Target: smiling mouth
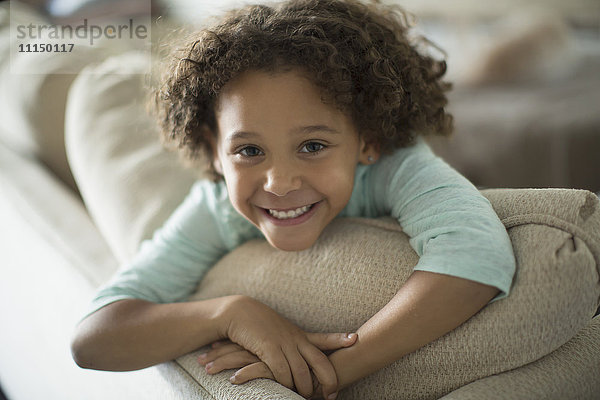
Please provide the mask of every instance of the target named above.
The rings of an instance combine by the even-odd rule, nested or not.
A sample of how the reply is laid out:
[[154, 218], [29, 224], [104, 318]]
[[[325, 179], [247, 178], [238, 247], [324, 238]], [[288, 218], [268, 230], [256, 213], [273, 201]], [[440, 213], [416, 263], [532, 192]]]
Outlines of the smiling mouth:
[[315, 205], [313, 204], [301, 207], [294, 210], [280, 211], [272, 209], [267, 209], [268, 213], [272, 216], [277, 219], [282, 220], [297, 218], [306, 213]]

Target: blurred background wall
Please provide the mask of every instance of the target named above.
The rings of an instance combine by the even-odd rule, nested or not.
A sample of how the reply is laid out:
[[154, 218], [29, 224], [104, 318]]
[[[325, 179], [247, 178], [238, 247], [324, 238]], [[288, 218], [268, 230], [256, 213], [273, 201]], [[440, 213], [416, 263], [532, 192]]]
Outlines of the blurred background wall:
[[[600, 188], [600, 0], [509, 0], [489, 1], [467, 0], [382, 0], [401, 6], [416, 17], [414, 36], [424, 35], [444, 50], [445, 55], [431, 47], [425, 50], [437, 57], [444, 57], [448, 63], [447, 79], [453, 83], [448, 110], [455, 116], [455, 133], [451, 139], [435, 139], [430, 142], [438, 153], [480, 187], [555, 187], [584, 188], [598, 193]], [[153, 2], [152, 16], [169, 22], [168, 27], [186, 27], [191, 31], [230, 7], [257, 2], [249, 0], [158, 0]], [[131, 8], [134, 3], [150, 4], [150, 0], [55, 0], [51, 1], [27, 0], [46, 12], [65, 19], [74, 13], [94, 14], [102, 10], [117, 14]]]
[[[454, 85], [448, 108], [455, 116], [455, 133], [453, 138], [430, 141], [435, 150], [480, 187], [557, 187], [582, 188], [600, 192], [600, 0], [505, 0], [495, 1], [461, 0], [436, 1], [430, 0], [383, 0], [387, 3], [397, 4], [416, 16], [415, 35], [424, 35], [445, 50], [448, 67], [447, 77]], [[228, 0], [218, 1], [171, 0], [165, 3], [167, 12], [194, 25], [232, 6], [253, 2]]]

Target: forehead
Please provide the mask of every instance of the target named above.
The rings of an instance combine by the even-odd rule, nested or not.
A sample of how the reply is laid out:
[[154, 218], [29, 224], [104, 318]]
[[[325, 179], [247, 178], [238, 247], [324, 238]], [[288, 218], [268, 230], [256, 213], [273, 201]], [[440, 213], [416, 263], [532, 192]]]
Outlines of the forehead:
[[265, 127], [282, 128], [291, 126], [334, 125], [338, 126], [348, 124], [348, 117], [332, 105], [324, 103], [322, 99], [322, 91], [301, 71], [294, 69], [282, 72], [248, 71], [243, 73], [225, 85], [217, 100], [216, 115], [219, 131], [224, 134], [233, 130], [261, 130]]
[[280, 100], [285, 99], [292, 102], [295, 98], [297, 103], [306, 98], [312, 103], [316, 100], [321, 100], [321, 91], [303, 72], [297, 69], [286, 69], [288, 70], [274, 72], [258, 70], [252, 70], [244, 72], [239, 75], [226, 84], [221, 91], [217, 99], [216, 108], [218, 112], [233, 105], [250, 107], [253, 103], [269, 103], [269, 100]]

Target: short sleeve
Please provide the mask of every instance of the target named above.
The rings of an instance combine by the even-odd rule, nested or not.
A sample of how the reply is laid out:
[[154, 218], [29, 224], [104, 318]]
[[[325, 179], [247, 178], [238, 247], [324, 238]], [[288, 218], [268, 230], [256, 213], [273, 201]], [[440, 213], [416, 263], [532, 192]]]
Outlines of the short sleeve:
[[501, 292], [495, 300], [505, 297], [509, 292], [516, 267], [515, 259], [508, 233], [489, 202], [470, 182], [433, 153], [423, 139], [418, 139], [415, 145], [397, 150], [393, 155], [383, 157], [375, 164], [358, 171], [354, 196], [354, 212], [359, 212], [369, 217], [388, 215], [397, 218], [404, 231], [410, 238], [411, 245], [420, 258], [415, 270], [427, 271], [450, 275], [497, 287]]
[[240, 215], [235, 212], [228, 199], [224, 185], [205, 181], [195, 183], [187, 197], [161, 228], [156, 231], [151, 239], [143, 242], [138, 252], [131, 262], [123, 266], [111, 281], [98, 292], [90, 307], [90, 313], [115, 301], [131, 298], [141, 299], [157, 303], [166, 303], [182, 301], [191, 295], [206, 272], [211, 267], [227, 252], [255, 233]]

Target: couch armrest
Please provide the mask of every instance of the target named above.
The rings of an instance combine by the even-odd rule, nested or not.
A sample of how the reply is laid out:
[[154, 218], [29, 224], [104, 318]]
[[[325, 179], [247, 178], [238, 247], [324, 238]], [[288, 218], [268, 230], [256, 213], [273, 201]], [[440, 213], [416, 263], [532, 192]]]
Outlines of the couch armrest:
[[[178, 358], [175, 362], [192, 377], [197, 381], [199, 385], [213, 395], [215, 400], [249, 399], [290, 400], [303, 400], [304, 398], [295, 392], [287, 388], [275, 381], [268, 379], [257, 379], [246, 383], [242, 385], [234, 385], [229, 382], [229, 377], [233, 375], [236, 370], [227, 370], [214, 375], [210, 375], [206, 373], [203, 366], [198, 363], [197, 358], [197, 353], [195, 352]], [[208, 350], [208, 346], [202, 350]]]
[[80, 398], [95, 399], [139, 398], [160, 400], [171, 399], [214, 399], [174, 362], [130, 373], [101, 372], [80, 369], [72, 360], [69, 349], [69, 341], [73, 329], [99, 284], [110, 276], [116, 267], [104, 241], [95, 228], [81, 202], [66, 185], [36, 161], [18, 156], [0, 144], [0, 218], [2, 225], [0, 232], [0, 275], [0, 314], [3, 318], [0, 333], [0, 381], [7, 396], [13, 400], [38, 398], [51, 399]]
[[[484, 378], [462, 387], [441, 398], [441, 400], [473, 400], [486, 399], [490, 400], [513, 399], [564, 399], [568, 398], [587, 399], [594, 399], [600, 392], [600, 381], [598, 377], [600, 361], [600, 316], [596, 316], [584, 330], [582, 330], [572, 339], [555, 351], [539, 360], [519, 368], [503, 373]], [[561, 379], [556, 379], [559, 373]]]

